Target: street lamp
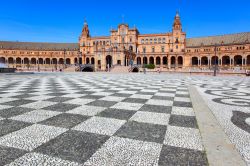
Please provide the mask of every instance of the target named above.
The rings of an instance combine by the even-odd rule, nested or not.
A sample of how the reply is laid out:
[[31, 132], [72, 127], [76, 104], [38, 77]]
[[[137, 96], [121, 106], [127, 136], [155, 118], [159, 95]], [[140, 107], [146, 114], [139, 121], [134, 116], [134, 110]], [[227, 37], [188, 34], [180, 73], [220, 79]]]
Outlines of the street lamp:
[[38, 72], [40, 72], [40, 65], [39, 65], [40, 63], [39, 58], [40, 60], [40, 55], [39, 57], [40, 53], [38, 50]]
[[214, 76], [218, 75], [217, 74], [217, 63], [216, 61], [217, 57], [216, 59], [217, 53], [217, 44], [215, 44], [215, 52], [214, 65]]
[[82, 55], [82, 53], [79, 49], [78, 54], [78, 59], [79, 71], [80, 72], [81, 68], [80, 70], [81, 67], [80, 62], [80, 58]]
[[[143, 59], [142, 62], [143, 62], [143, 72], [144, 72], [144, 74], [146, 74], [146, 61], [145, 61], [146, 59], [145, 59], [146, 55], [145, 54], [143, 54]], [[145, 62], [144, 61], [145, 61]]]
[[66, 67], [66, 49], [64, 49], [64, 70]]

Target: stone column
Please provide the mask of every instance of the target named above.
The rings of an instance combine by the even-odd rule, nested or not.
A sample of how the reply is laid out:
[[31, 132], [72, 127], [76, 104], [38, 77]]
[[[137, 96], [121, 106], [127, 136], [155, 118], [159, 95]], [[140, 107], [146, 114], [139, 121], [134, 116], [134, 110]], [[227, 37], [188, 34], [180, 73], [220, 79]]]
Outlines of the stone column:
[[169, 54], [167, 58], [168, 60], [168, 68], [172, 67], [171, 66], [171, 59]]
[[175, 68], [178, 68], [178, 58], [179, 57], [175, 56]]
[[101, 70], [105, 71], [106, 69], [106, 64], [105, 60], [106, 56], [107, 55], [103, 54], [101, 56]]

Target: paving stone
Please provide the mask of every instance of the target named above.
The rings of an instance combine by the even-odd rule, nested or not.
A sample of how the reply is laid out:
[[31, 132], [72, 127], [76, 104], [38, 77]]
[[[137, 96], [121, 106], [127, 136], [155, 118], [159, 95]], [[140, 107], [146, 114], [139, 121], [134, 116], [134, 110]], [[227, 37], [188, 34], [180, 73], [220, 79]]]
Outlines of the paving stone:
[[10, 163], [14, 160], [20, 157], [26, 153], [27, 153], [26, 151], [14, 148], [2, 146], [0, 146], [0, 165], [5, 165]]
[[21, 129], [31, 125], [32, 124], [28, 123], [12, 120], [6, 119], [5, 120], [1, 120], [0, 123], [0, 137], [10, 133]]
[[127, 121], [123, 120], [113, 119], [109, 118], [99, 117], [93, 117], [73, 128], [75, 130], [76, 130], [93, 133], [107, 135], [113, 136], [112, 135]]
[[53, 127], [49, 126], [35, 124], [33, 125], [22, 129], [3, 136], [3, 137], [0, 138], [0, 145], [10, 147], [12, 147], [25, 150], [30, 151], [41, 145], [46, 142], [56, 137], [66, 131], [66, 129]]
[[183, 127], [194, 128], [198, 128], [197, 122], [195, 118], [195, 116], [190, 116], [176, 115], [172, 114], [170, 117], [169, 121], [169, 125]]
[[53, 105], [43, 108], [44, 110], [48, 110], [61, 112], [65, 112], [81, 106], [82, 105], [70, 104], [63, 103], [59, 103], [54, 105]]
[[16, 107], [13, 107], [9, 108], [0, 110], [0, 116], [5, 118], [9, 118], [15, 116], [25, 113], [35, 110], [33, 109], [28, 108]]
[[116, 132], [115, 136], [126, 138], [134, 139], [137, 140], [146, 141], [150, 142], [163, 143], [164, 137], [166, 132], [167, 126], [151, 124], [135, 122], [132, 121], [132, 122], [129, 121], [124, 125]]
[[29, 112], [19, 115], [12, 117], [11, 118], [11, 119], [19, 121], [34, 123], [36, 123], [47, 119], [57, 115], [60, 114], [59, 112], [43, 110], [36, 110]]
[[170, 114], [159, 113], [147, 112], [143, 112], [139, 111], [133, 115], [134, 116], [130, 118], [131, 121], [135, 121], [144, 123], [155, 124], [164, 125], [168, 125], [169, 120], [170, 116]]
[[84, 163], [107, 141], [109, 137], [107, 136], [90, 133], [83, 132], [71, 130], [67, 132], [62, 134], [56, 138], [50, 141], [36, 149], [35, 151], [41, 153], [51, 156], [60, 158], [64, 160], [67, 160], [80, 163]]
[[200, 165], [204, 166], [208, 165], [206, 158], [205, 152], [201, 151], [188, 149], [177, 147], [169, 146], [165, 146], [165, 144], [162, 148], [161, 154], [159, 160], [159, 166], [174, 165]]
[[58, 127], [65, 128], [71, 128], [84, 121], [88, 119], [89, 117], [84, 116], [80, 115], [70, 114], [63, 113], [48, 119], [41, 122], [39, 123], [45, 125]]
[[72, 162], [67, 160], [63, 160], [59, 158], [55, 157], [53, 157], [46, 155], [38, 153], [28, 153], [23, 156], [17, 159], [13, 162], [8, 165], [11, 166], [15, 166], [19, 165], [19, 166], [23, 165], [27, 166], [40, 165], [38, 166], [46, 165], [50, 165], [57, 166], [61, 165], [74, 166], [80, 166], [80, 164], [75, 162]]
[[97, 151], [97, 152], [84, 164], [88, 166], [97, 165], [101, 165], [105, 166], [114, 165], [157, 165], [162, 145], [160, 144], [135, 140], [123, 138], [115, 137], [111, 137], [102, 147], [102, 148]]
[[124, 120], [128, 120], [137, 112], [133, 111], [125, 110], [118, 109], [114, 109], [111, 108], [107, 109], [99, 113], [97, 116], [105, 117], [110, 118], [112, 118]]

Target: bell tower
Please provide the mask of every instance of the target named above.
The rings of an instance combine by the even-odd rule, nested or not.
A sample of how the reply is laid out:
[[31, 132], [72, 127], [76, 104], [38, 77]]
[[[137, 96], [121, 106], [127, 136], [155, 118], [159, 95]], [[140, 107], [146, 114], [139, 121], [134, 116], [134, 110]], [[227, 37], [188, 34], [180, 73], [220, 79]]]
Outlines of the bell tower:
[[87, 40], [90, 36], [90, 34], [88, 24], [86, 20], [84, 20], [84, 27], [83, 27], [81, 35], [79, 41], [80, 42], [80, 46], [82, 46], [82, 47], [86, 46]]
[[184, 48], [185, 48], [184, 46], [186, 35], [182, 30], [182, 25], [179, 12], [177, 10], [174, 20], [172, 34], [173, 34], [172, 38], [173, 44], [173, 52], [183, 52]]
[[179, 13], [177, 10], [176, 15], [174, 21], [173, 27], [173, 31], [180, 31], [181, 32], [182, 30], [182, 26]]

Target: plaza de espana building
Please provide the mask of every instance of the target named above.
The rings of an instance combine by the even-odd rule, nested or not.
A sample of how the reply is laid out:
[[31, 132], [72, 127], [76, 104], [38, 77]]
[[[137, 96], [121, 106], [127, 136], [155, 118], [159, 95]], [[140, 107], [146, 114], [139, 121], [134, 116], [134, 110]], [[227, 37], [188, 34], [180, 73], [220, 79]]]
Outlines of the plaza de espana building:
[[172, 27], [172, 32], [153, 34], [140, 34], [139, 30], [135, 27], [131, 28], [128, 24], [121, 24], [115, 29], [110, 29], [110, 36], [106, 36], [92, 37], [89, 26], [85, 21], [78, 43], [46, 43], [24, 42], [18, 42], [0, 41], [0, 63], [4, 64], [10, 68], [16, 68], [22, 70], [32, 70], [53, 71], [80, 66], [83, 71], [85, 66], [91, 68], [95, 71], [104, 71], [108, 68], [136, 66], [140, 68], [147, 64], [154, 64], [156, 69], [167, 70], [174, 70], [205, 69], [210, 69], [215, 65], [221, 69], [230, 70], [237, 68], [245, 69], [250, 67], [250, 32], [216, 36], [193, 38], [186, 38], [186, 32], [183, 33], [181, 19], [177, 12]]

